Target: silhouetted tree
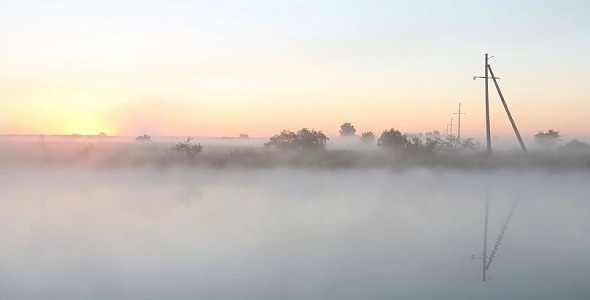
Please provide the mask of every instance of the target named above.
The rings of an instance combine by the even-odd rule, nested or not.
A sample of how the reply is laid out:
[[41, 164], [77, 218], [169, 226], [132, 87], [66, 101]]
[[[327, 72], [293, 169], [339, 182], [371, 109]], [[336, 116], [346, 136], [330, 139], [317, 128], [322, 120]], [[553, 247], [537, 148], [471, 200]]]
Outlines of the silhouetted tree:
[[373, 144], [375, 140], [375, 135], [373, 132], [369, 131], [362, 133], [360, 138], [361, 142], [362, 143], [368, 145]]
[[350, 123], [346, 122], [347, 123], [343, 123], [340, 127], [341, 128], [339, 132], [340, 132], [341, 137], [350, 136], [355, 136], [356, 132], [356, 130], [354, 126]]
[[326, 148], [326, 142], [330, 139], [324, 135], [322, 131], [317, 131], [313, 129], [303, 128], [296, 133], [288, 130], [281, 131], [281, 133], [270, 138], [268, 142], [264, 144], [265, 147], [272, 148], [283, 151], [296, 150], [322, 150]]
[[395, 150], [405, 149], [408, 142], [405, 134], [403, 134], [399, 131], [392, 128], [393, 129], [383, 131], [381, 135], [377, 141], [377, 146], [384, 148], [397, 149]]
[[555, 131], [551, 129], [550, 128], [547, 132], [541, 131], [540, 131], [534, 136], [535, 140], [535, 142], [544, 147], [551, 147], [555, 145], [560, 141], [561, 137], [559, 131]]
[[268, 142], [264, 144], [265, 147], [272, 148], [283, 151], [291, 150], [295, 150], [299, 148], [299, 144], [298, 137], [296, 133], [288, 130], [282, 130], [281, 133], [270, 138]]
[[296, 133], [299, 138], [300, 144], [301, 149], [306, 150], [322, 150], [326, 148], [326, 143], [329, 138], [320, 131], [315, 131], [314, 129], [310, 130], [306, 128], [302, 128]]

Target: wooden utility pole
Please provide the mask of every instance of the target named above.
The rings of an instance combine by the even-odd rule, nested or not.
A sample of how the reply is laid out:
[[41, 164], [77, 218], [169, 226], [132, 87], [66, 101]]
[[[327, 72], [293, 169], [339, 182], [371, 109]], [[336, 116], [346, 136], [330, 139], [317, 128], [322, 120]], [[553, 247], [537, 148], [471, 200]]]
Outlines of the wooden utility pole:
[[487, 271], [489, 266], [488, 263], [487, 249], [488, 235], [489, 212], [490, 201], [489, 196], [489, 192], [486, 188], [485, 197], [485, 203], [484, 222], [483, 243], [482, 256], [480, 257], [472, 254], [471, 260], [482, 259], [482, 280], [485, 281], [487, 280]]
[[448, 135], [452, 136], [453, 134], [453, 118], [451, 118], [450, 127], [450, 134]]
[[490, 65], [486, 66], [488, 68], [496, 88], [501, 100], [511, 124], [523, 152], [527, 153], [527, 150], [525, 145], [522, 139], [517, 127], [513, 118], [505, 101], [502, 93], [495, 77], [494, 76], [493, 72]]
[[482, 256], [476, 256], [472, 254], [471, 259], [474, 260], [478, 259], [482, 259], [482, 279], [484, 282], [489, 279], [490, 279], [487, 275], [487, 271], [489, 271], [490, 266], [492, 262], [497, 256], [498, 250], [501, 243], [506, 233], [514, 215], [517, 204], [518, 203], [514, 202], [510, 210], [508, 215], [503, 224], [499, 234], [497, 238], [493, 244], [493, 247], [490, 255], [488, 257], [488, 235], [489, 215], [490, 199], [489, 190], [486, 189], [485, 194], [484, 230], [483, 235], [483, 249]]
[[486, 130], [486, 138], [487, 152], [489, 156], [492, 152], [491, 139], [490, 118], [489, 107], [489, 99], [488, 78], [489, 80], [488, 71], [488, 60], [494, 56], [488, 56], [487, 52], [485, 55], [485, 65], [484, 63], [485, 76], [473, 76], [473, 80], [480, 78], [486, 79], [485, 80], [485, 96]]
[[486, 52], [485, 57], [485, 97], [486, 119], [486, 133], [487, 149], [487, 153], [490, 154], [492, 153], [491, 142], [490, 115], [489, 112], [489, 101], [488, 80], [488, 55]]
[[458, 138], [459, 143], [461, 139], [460, 128], [461, 130], [461, 115], [466, 113], [462, 113], [461, 110], [461, 103], [459, 103], [459, 109], [457, 113], [453, 113], [458, 115], [458, 134], [457, 136]]
[[[500, 97], [503, 105], [505, 109], [514, 131], [522, 150], [526, 153], [527, 151], [526, 147], [522, 139], [506, 103], [503, 96], [496, 79], [501, 79], [494, 76], [492, 69], [488, 62], [493, 56], [489, 56], [486, 52], [485, 57], [485, 76], [473, 76], [473, 80], [480, 78], [485, 79], [485, 97], [486, 119], [486, 129], [487, 149], [487, 153], [490, 154], [492, 153], [491, 140], [490, 120], [489, 105], [489, 100], [488, 79], [491, 78], [494, 82], [495, 86]], [[488, 73], [491, 75], [489, 77]]]

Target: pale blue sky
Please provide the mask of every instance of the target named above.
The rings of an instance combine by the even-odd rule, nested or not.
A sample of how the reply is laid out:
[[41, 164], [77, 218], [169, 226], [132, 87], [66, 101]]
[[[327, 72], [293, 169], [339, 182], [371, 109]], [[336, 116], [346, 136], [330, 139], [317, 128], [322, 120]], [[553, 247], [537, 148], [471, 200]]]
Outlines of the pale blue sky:
[[[48, 121], [39, 130], [58, 125], [50, 116], [63, 120], [74, 114], [96, 119], [96, 124], [109, 123], [119, 134], [133, 134], [145, 129], [158, 113], [144, 109], [144, 118], [134, 118], [131, 123], [122, 121], [130, 111], [147, 103], [155, 103], [172, 116], [178, 110], [195, 110], [200, 127], [181, 117], [157, 118], [161, 125], [153, 130], [165, 134], [231, 135], [244, 131], [259, 135], [268, 135], [281, 129], [308, 126], [335, 133], [342, 122], [349, 121], [365, 130], [380, 131], [394, 126], [406, 131], [426, 131], [443, 128], [460, 101], [470, 113], [464, 120], [465, 132], [480, 136], [482, 128], [482, 82], [473, 82], [470, 77], [483, 74], [483, 53], [488, 52], [496, 56], [492, 64], [523, 131], [528, 134], [551, 127], [567, 132], [588, 133], [590, 128], [585, 116], [590, 112], [588, 87], [590, 64], [590, 1], [158, 1], [11, 1], [1, 0], [2, 82], [2, 132], [30, 133], [35, 127], [24, 127], [16, 120], [36, 106], [36, 118], [47, 117]], [[494, 104], [497, 132], [503, 135], [509, 127], [499, 105]], [[56, 107], [68, 107], [67, 113], [60, 113]]]

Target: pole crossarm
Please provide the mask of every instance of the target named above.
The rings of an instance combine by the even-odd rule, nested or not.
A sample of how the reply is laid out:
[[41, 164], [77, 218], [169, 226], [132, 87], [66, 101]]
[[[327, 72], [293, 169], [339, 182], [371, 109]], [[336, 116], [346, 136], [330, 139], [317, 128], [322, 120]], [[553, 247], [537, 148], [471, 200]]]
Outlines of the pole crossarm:
[[484, 79], [486, 78], [491, 79], [495, 78], [496, 79], [502, 79], [498, 77], [491, 77], [487, 76], [489, 77], [481, 76], [473, 76], [473, 80], [480, 79]]

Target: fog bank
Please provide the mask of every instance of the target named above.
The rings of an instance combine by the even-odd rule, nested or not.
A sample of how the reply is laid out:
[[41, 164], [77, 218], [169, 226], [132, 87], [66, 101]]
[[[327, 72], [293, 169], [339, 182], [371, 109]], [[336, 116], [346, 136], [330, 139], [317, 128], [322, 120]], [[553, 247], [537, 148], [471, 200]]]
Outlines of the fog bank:
[[[472, 172], [417, 170], [398, 172], [382, 169], [310, 170], [300, 169], [226, 170], [178, 169], [34, 169], [8, 168], [0, 171], [0, 249], [2, 253], [0, 273], [0, 298], [5, 299], [510, 299], [587, 299], [590, 293], [587, 283], [590, 261], [587, 255], [590, 207], [587, 190], [590, 174], [584, 171], [566, 171], [558, 172], [497, 170]], [[488, 256], [492, 250], [512, 207], [516, 206], [488, 272], [488, 281], [482, 282], [481, 260], [472, 260], [471, 256], [481, 256], [486, 195], [490, 200]]]
[[590, 170], [590, 147], [577, 149], [539, 149], [532, 146], [529, 153], [523, 153], [518, 149], [496, 149], [491, 157], [487, 155], [484, 150], [472, 149], [443, 149], [434, 153], [421, 151], [398, 151], [390, 149], [381, 149], [374, 145], [364, 145], [355, 138], [333, 140], [324, 151], [279, 151], [262, 146], [266, 140], [256, 139], [223, 138], [219, 139], [193, 139], [188, 143], [202, 146], [201, 152], [190, 157], [182, 151], [177, 151], [173, 148], [184, 139], [172, 138], [143, 142], [120, 137], [16, 137], [4, 138], [0, 143], [0, 168], [99, 168], [175, 168], [180, 167], [214, 169], [263, 169], [286, 168], [309, 169], [391, 169], [397, 170], [419, 168], [459, 170], [484, 170], [495, 169]]

